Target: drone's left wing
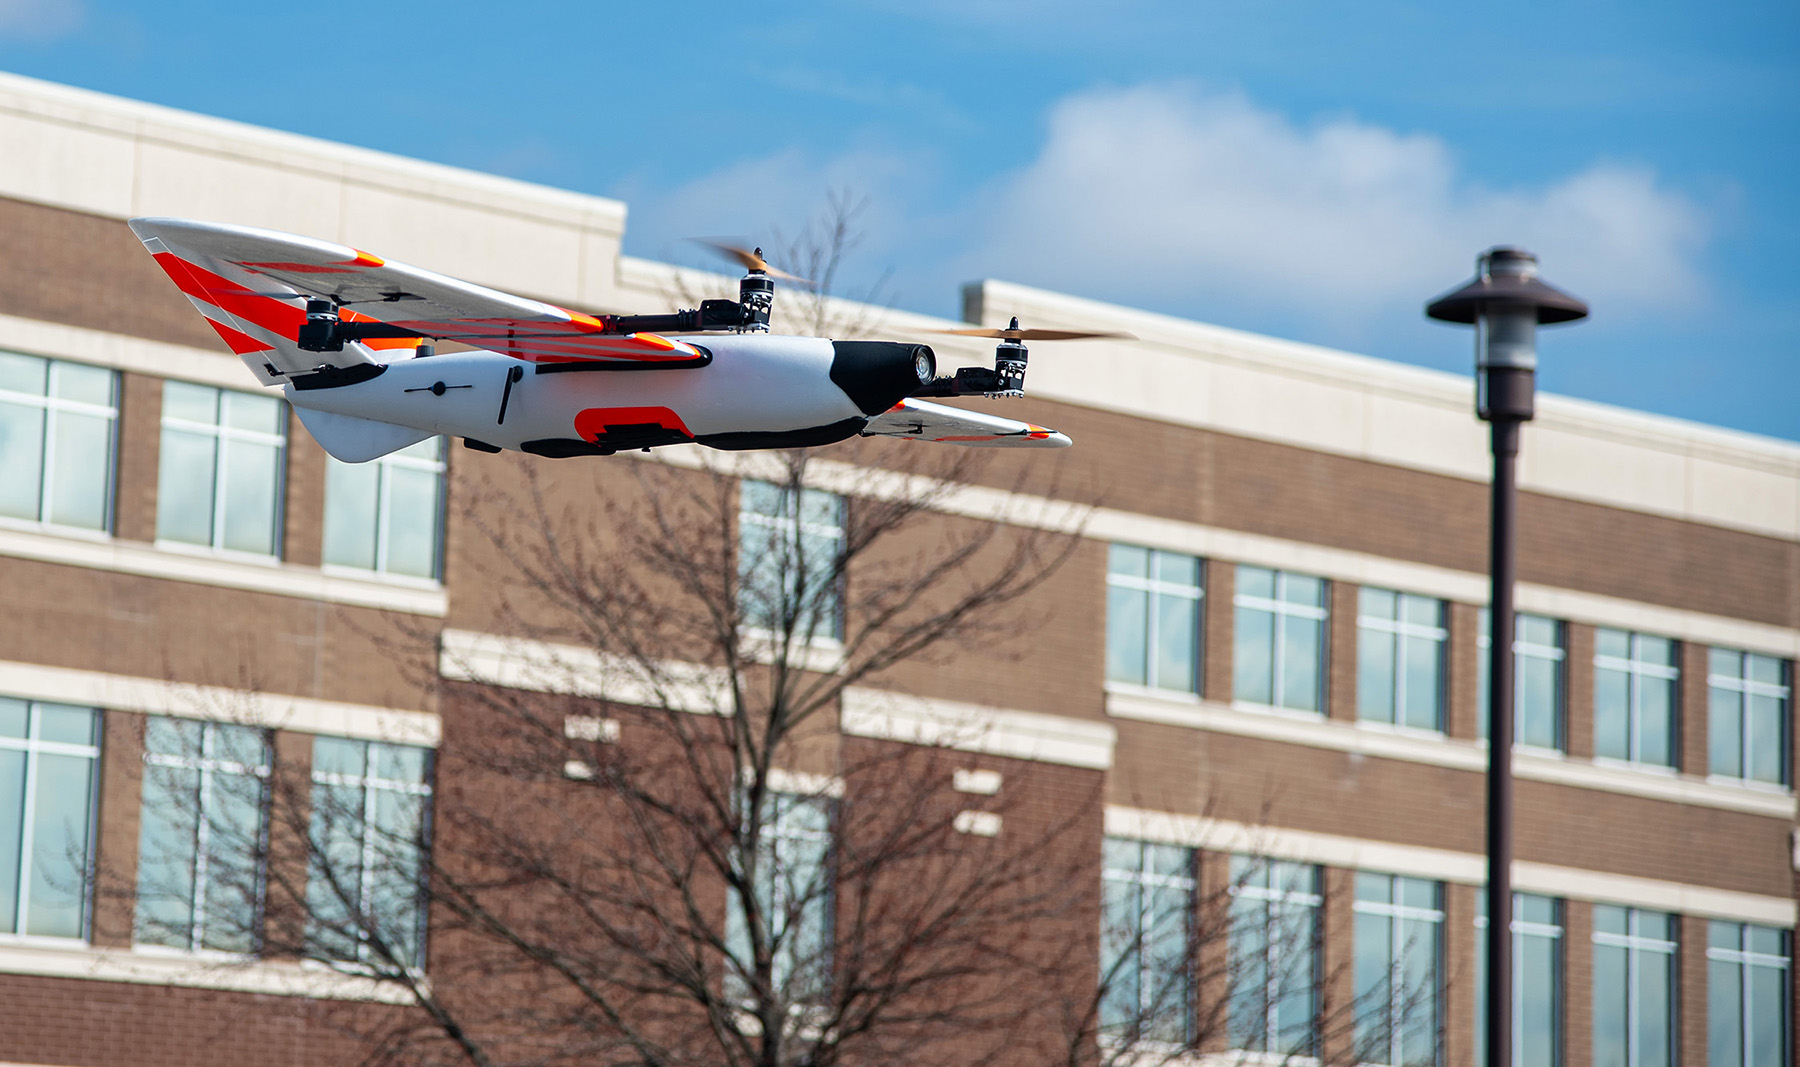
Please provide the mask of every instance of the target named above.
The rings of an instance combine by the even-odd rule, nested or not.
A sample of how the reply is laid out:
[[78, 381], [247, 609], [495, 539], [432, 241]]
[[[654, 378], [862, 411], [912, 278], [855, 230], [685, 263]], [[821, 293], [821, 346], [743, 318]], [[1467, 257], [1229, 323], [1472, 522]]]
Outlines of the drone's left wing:
[[889, 436], [915, 440], [952, 443], [984, 447], [1065, 447], [1072, 443], [1066, 435], [1040, 426], [968, 410], [907, 398], [885, 412], [870, 419], [863, 431], [864, 436]]
[[452, 340], [536, 362], [601, 362], [676, 366], [705, 364], [709, 357], [692, 346], [650, 334], [607, 334], [605, 324], [591, 316], [380, 258], [345, 245], [262, 229], [171, 218], [138, 218], [129, 224], [166, 272], [265, 383], [319, 366], [368, 361], [367, 349], [412, 346], [413, 340], [375, 340], [346, 346], [345, 353], [311, 353], [294, 344], [308, 298], [333, 300], [345, 322], [379, 321], [431, 338]]

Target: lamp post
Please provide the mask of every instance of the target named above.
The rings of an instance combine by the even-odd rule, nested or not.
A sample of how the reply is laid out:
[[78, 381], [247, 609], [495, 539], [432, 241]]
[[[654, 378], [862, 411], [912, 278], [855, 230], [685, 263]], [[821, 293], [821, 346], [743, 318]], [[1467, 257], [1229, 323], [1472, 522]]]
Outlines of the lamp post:
[[1493, 466], [1490, 536], [1491, 586], [1490, 602], [1489, 767], [1487, 786], [1488, 885], [1486, 1047], [1488, 1067], [1512, 1067], [1512, 832], [1513, 800], [1511, 758], [1514, 731], [1513, 660], [1516, 509], [1516, 466], [1521, 424], [1534, 416], [1537, 325], [1577, 321], [1588, 315], [1587, 304], [1537, 279], [1537, 256], [1521, 249], [1500, 245], [1478, 256], [1476, 278], [1426, 305], [1426, 315], [1440, 321], [1474, 325], [1478, 417], [1490, 423]]

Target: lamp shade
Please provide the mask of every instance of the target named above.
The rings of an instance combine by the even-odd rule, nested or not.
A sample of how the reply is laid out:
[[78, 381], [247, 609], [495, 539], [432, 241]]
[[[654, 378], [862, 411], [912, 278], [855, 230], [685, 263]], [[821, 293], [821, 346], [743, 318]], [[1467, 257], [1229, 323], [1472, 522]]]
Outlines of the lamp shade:
[[1533, 308], [1538, 324], [1562, 323], [1585, 318], [1590, 313], [1586, 303], [1540, 280], [1536, 275], [1536, 256], [1519, 249], [1498, 246], [1481, 255], [1481, 273], [1467, 283], [1432, 300], [1425, 309], [1428, 317], [1446, 322], [1473, 324], [1485, 307]]

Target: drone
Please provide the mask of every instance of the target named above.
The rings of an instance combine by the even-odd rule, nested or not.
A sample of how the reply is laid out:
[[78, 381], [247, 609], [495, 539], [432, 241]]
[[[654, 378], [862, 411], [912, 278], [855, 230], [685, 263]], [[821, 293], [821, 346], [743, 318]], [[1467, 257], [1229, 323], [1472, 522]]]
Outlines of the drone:
[[[1023, 396], [1028, 341], [1129, 335], [1041, 329], [960, 329], [935, 332], [998, 339], [994, 364], [939, 376], [935, 352], [925, 344], [777, 335], [769, 331], [777, 278], [800, 281], [765, 262], [760, 251], [715, 244], [745, 268], [737, 299], [704, 299], [698, 308], [663, 314], [590, 315], [394, 262], [348, 246], [264, 229], [171, 218], [135, 218], [128, 224], [165, 272], [263, 386], [279, 386], [310, 434], [339, 461], [366, 462], [439, 434], [460, 438], [468, 449], [566, 459], [693, 443], [725, 450], [809, 448], [863, 435], [997, 447], [1065, 447], [1071, 439], [1049, 428], [921, 399]], [[437, 353], [438, 342], [453, 342], [467, 350]]]

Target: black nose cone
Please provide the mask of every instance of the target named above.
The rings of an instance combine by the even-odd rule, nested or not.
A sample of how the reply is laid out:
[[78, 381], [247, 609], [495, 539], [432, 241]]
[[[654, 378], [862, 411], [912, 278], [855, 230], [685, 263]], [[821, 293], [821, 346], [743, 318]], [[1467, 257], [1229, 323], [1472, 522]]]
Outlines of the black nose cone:
[[905, 343], [873, 341], [833, 341], [834, 356], [830, 372], [831, 379], [866, 415], [874, 416], [887, 410], [936, 376], [935, 356], [929, 346]]

